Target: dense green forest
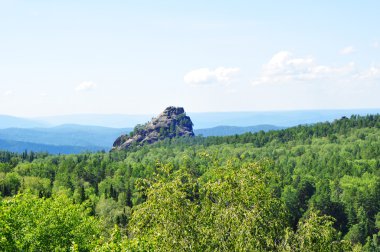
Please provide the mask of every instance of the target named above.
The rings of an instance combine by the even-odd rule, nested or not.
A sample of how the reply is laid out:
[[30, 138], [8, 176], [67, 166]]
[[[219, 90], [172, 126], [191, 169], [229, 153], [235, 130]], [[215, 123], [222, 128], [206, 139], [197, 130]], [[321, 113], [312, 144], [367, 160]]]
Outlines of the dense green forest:
[[167, 139], [152, 145], [137, 146], [127, 151], [88, 153], [73, 155], [50, 155], [42, 153], [25, 152], [21, 154], [0, 151], [0, 251], [380, 251], [380, 115], [367, 115], [341, 119], [336, 121], [295, 127], [277, 131], [262, 132], [222, 137], [196, 137]]

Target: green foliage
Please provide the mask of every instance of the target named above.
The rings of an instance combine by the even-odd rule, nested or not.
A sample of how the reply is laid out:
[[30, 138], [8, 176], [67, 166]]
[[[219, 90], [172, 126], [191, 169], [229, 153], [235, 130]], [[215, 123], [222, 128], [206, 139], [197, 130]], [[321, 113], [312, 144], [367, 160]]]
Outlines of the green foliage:
[[[125, 152], [100, 153], [72, 155], [51, 155], [25, 152], [21, 154], [0, 151], [0, 251], [70, 251], [151, 251], [155, 250], [184, 251], [378, 251], [380, 223], [380, 115], [364, 117], [354, 116], [329, 123], [301, 126], [279, 131], [263, 132], [224, 137], [203, 137], [167, 139], [152, 145], [136, 146]], [[176, 134], [177, 125], [171, 125], [168, 134]]]
[[137, 124], [134, 128], [132, 132], [131, 131], [129, 135], [131, 136], [131, 137], [142, 133], [143, 132], [145, 127], [146, 127], [146, 124]]
[[152, 182], [145, 182], [150, 186], [146, 189], [147, 200], [136, 208], [132, 216], [130, 224], [130, 231], [134, 241], [148, 241], [151, 247], [158, 251], [239, 251], [272, 250], [276, 248], [280, 242], [286, 224], [285, 219], [286, 211], [280, 200], [275, 198], [267, 185], [271, 176], [259, 165], [253, 163], [246, 165], [240, 169], [218, 168], [211, 170], [209, 175], [213, 178], [206, 182], [185, 170], [180, 170], [171, 174], [167, 173], [158, 177]]
[[320, 216], [318, 211], [310, 210], [304, 220], [301, 221], [298, 225], [297, 231], [295, 233], [289, 230], [287, 232], [286, 239], [284, 240], [283, 249], [285, 251], [343, 251], [347, 251], [347, 249], [350, 249], [350, 243], [342, 242], [338, 240], [339, 237], [337, 231], [333, 227], [334, 218], [327, 216]]
[[1, 195], [6, 196], [14, 195], [17, 194], [20, 188], [21, 184], [21, 178], [18, 173], [14, 172], [11, 172], [7, 173], [0, 173], [0, 191]]
[[89, 210], [83, 205], [74, 205], [71, 200], [64, 195], [60, 195], [54, 198], [46, 199], [26, 194], [20, 194], [12, 198], [4, 200], [0, 202], [0, 251], [66, 251], [74, 241], [79, 251], [90, 251], [94, 246], [94, 238], [100, 237], [100, 223], [93, 217], [89, 216]]

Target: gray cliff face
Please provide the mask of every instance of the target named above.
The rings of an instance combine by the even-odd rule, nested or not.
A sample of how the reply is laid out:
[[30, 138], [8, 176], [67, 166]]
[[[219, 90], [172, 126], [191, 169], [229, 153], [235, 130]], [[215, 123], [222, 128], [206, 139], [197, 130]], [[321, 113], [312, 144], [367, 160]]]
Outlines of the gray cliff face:
[[116, 139], [113, 145], [113, 150], [118, 150], [127, 149], [133, 145], [142, 145], [146, 143], [150, 144], [167, 138], [190, 136], [194, 136], [193, 127], [192, 129], [193, 124], [189, 116], [186, 116], [184, 109], [181, 107], [171, 107], [166, 108], [157, 118], [154, 118], [149, 122], [143, 125], [137, 125], [131, 135], [122, 135]]

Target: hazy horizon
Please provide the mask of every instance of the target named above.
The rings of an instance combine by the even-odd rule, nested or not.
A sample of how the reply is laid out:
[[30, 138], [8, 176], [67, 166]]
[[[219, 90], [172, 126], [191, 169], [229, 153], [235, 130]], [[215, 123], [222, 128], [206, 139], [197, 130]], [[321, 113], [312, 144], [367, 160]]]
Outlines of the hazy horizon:
[[[332, 111], [366, 111], [371, 110], [375, 111], [380, 110], [380, 106], [378, 107], [366, 107], [360, 108], [362, 107], [354, 108], [335, 108], [313, 109], [286, 109], [280, 110], [282, 109], [272, 110], [238, 110], [230, 111], [226, 110], [220, 111], [188, 111], [184, 108], [186, 113], [196, 114], [219, 113], [270, 113], [275, 112], [273, 113], [288, 112], [306, 112], [327, 111], [325, 112]], [[77, 113], [73, 112], [68, 114], [60, 114], [38, 115], [32, 115], [26, 116], [15, 114], [10, 114], [0, 113], [0, 115], [20, 118], [31, 119], [39, 119], [55, 117], [60, 117], [83, 116], [157, 116], [160, 112], [155, 114], [153, 113], [111, 113], [113, 112], [107, 113], [98, 113], [94, 112], [90, 113]], [[167, 107], [163, 107], [161, 113], [165, 108]]]
[[[289, 127], [301, 124], [306, 124], [333, 120], [338, 119], [344, 116], [349, 117], [354, 114], [356, 115], [379, 114], [380, 108], [368, 108], [370, 109], [316, 110], [301, 110], [253, 111], [196, 112], [185, 111], [191, 118], [194, 124], [194, 129], [209, 128], [219, 126], [236, 126], [241, 127], [261, 125], [271, 125], [283, 127], [284, 126]], [[72, 114], [70, 115], [63, 115], [40, 117], [18, 117], [14, 120], [3, 117], [0, 123], [0, 128], [20, 127], [22, 128], [45, 127], [52, 127], [70, 124], [76, 125], [95, 126], [117, 128], [132, 128], [138, 124], [143, 124], [159, 114]]]

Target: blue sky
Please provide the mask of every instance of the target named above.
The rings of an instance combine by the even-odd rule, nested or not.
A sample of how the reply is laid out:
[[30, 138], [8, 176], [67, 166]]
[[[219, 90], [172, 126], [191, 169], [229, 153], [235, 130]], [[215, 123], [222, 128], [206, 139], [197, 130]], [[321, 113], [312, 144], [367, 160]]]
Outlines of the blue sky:
[[0, 114], [23, 116], [40, 116], [83, 113], [122, 114], [156, 114], [169, 105], [184, 106], [187, 111], [195, 112], [218, 111], [255, 111], [345, 108], [380, 108], [380, 14], [380, 1], [325, 1], [296, 0], [284, 1], [143, 1], [109, 1], [0, 0]]

